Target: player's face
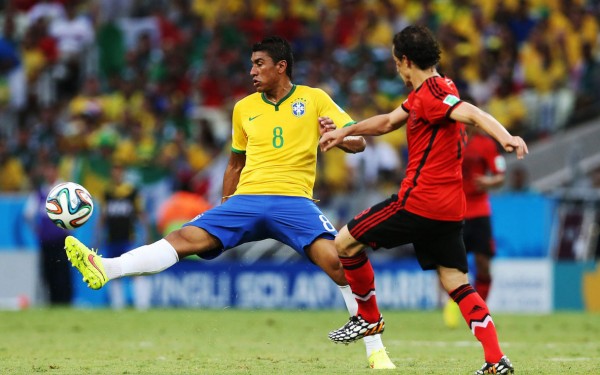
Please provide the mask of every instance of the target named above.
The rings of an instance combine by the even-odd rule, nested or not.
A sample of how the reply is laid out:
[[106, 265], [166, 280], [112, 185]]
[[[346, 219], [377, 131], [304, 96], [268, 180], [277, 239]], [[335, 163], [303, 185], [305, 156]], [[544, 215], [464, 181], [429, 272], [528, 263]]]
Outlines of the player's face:
[[266, 52], [260, 51], [253, 52], [251, 57], [252, 67], [250, 71], [253, 81], [253, 85], [258, 92], [267, 92], [275, 88], [280, 78], [282, 73], [285, 74], [285, 66], [284, 62], [275, 63], [271, 57]]
[[399, 75], [408, 88], [412, 88], [412, 83], [410, 79], [410, 70], [408, 66], [408, 59], [404, 56], [403, 55], [402, 59], [398, 59], [394, 54], [393, 48], [392, 51], [392, 55], [394, 59], [396, 65], [396, 69]]

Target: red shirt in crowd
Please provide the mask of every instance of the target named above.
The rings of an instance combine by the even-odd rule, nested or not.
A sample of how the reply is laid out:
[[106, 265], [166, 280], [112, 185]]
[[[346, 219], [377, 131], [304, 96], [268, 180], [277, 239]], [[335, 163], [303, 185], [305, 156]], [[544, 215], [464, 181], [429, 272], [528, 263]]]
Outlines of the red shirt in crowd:
[[499, 152], [494, 140], [483, 134], [477, 133], [470, 135], [464, 151], [463, 172], [463, 186], [467, 201], [467, 210], [464, 218], [471, 218], [487, 216], [491, 215], [491, 208], [487, 191], [479, 188], [475, 182], [478, 177], [490, 174], [495, 175], [501, 174], [505, 172], [505, 162], [504, 158]]

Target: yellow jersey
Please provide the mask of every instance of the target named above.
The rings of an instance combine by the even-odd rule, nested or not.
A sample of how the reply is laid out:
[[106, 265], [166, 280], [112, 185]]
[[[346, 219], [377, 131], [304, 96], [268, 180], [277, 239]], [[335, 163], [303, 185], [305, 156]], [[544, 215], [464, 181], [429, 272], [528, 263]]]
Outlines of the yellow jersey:
[[235, 195], [243, 194], [298, 196], [312, 198], [315, 179], [319, 134], [318, 116], [329, 116], [339, 128], [354, 123], [351, 117], [332, 100], [323, 90], [301, 85], [294, 85], [288, 94], [276, 104], [267, 100], [264, 93], [254, 93], [237, 102], [233, 110], [232, 123], [232, 152], [246, 154], [246, 164], [242, 171]]

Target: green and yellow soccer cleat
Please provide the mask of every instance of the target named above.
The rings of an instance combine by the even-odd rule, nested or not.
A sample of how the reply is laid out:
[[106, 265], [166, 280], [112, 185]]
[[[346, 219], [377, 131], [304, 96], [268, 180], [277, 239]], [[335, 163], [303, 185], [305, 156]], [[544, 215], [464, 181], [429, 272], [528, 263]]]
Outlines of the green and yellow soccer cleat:
[[65, 240], [65, 249], [68, 258], [74, 267], [76, 267], [83, 277], [83, 281], [87, 283], [88, 287], [96, 290], [102, 288], [108, 280], [101, 260], [101, 256], [97, 255], [97, 250], [90, 250], [83, 244], [73, 236], [68, 236]]
[[372, 352], [368, 359], [369, 368], [376, 369], [395, 369], [396, 367], [390, 359], [387, 353], [385, 347], [378, 350], [373, 352]]

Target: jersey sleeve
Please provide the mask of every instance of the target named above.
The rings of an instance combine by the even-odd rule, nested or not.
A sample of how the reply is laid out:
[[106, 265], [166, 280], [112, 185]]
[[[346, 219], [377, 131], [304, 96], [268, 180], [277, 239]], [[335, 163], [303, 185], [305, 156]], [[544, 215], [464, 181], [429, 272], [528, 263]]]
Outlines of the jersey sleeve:
[[332, 119], [337, 128], [339, 128], [353, 124], [355, 121], [351, 118], [349, 114], [336, 104], [327, 93], [320, 89], [315, 89], [315, 98], [317, 102], [318, 116], [326, 116]]
[[411, 90], [411, 92], [401, 105], [402, 108], [405, 112], [410, 113], [412, 106], [413, 93]]
[[447, 85], [441, 84], [435, 80], [427, 80], [424, 84], [426, 85], [429, 92], [429, 97], [424, 102], [423, 106], [425, 110], [425, 116], [431, 124], [438, 124], [447, 120], [452, 112], [462, 101], [458, 96], [457, 92]]
[[247, 138], [242, 125], [242, 119], [240, 107], [239, 102], [234, 106], [232, 117], [232, 137], [231, 148], [232, 152], [244, 154], [246, 150], [247, 142]]

